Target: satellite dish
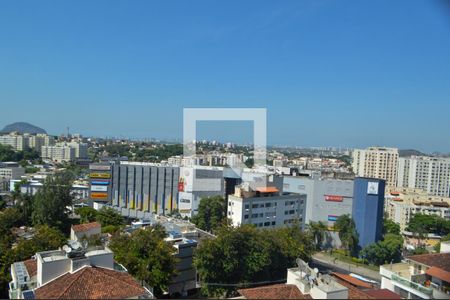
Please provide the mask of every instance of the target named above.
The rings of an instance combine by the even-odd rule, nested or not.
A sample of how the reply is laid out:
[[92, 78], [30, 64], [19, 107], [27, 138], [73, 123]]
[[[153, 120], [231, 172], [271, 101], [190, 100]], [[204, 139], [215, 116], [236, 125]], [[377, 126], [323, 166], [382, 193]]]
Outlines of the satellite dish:
[[313, 270], [315, 275], [316, 273], [316, 275], [320, 273], [319, 272], [318, 268], [314, 268]]
[[70, 246], [66, 245], [65, 244], [62, 248], [66, 253], [69, 253], [73, 250], [72, 249]]

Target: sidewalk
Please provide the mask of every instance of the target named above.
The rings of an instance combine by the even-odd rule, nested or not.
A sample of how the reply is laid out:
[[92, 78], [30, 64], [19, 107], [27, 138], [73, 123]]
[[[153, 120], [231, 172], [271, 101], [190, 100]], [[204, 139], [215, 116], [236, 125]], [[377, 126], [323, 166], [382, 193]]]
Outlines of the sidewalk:
[[354, 264], [349, 263], [340, 261], [329, 255], [321, 252], [314, 254], [312, 258], [316, 261], [330, 266], [330, 268], [339, 268], [345, 270], [350, 273], [354, 273], [368, 278], [369, 279], [373, 279], [377, 281], [381, 281], [381, 277], [379, 273], [373, 270]]

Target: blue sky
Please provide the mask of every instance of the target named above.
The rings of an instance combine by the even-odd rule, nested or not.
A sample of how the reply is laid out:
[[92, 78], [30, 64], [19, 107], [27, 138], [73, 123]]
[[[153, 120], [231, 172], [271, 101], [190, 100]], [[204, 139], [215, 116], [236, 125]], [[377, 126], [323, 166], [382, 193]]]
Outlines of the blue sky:
[[[87, 135], [174, 138], [182, 138], [182, 107], [265, 107], [268, 111], [268, 142], [272, 144], [363, 147], [373, 145], [380, 145], [450, 152], [450, 6], [438, 1], [178, 1], [0, 1], [0, 126], [17, 121], [26, 121], [42, 127], [53, 134], [62, 134], [69, 125], [72, 131]], [[251, 123], [241, 122], [239, 127], [228, 124], [206, 124], [199, 129], [200, 137], [241, 142], [251, 139]]]

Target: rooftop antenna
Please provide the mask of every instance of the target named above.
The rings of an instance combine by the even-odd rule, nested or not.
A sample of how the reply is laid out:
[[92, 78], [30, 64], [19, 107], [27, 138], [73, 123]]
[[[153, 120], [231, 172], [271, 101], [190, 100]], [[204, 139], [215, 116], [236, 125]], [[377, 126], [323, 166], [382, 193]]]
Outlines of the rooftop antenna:
[[67, 130], [67, 137], [69, 137], [69, 129], [70, 129], [68, 125]]

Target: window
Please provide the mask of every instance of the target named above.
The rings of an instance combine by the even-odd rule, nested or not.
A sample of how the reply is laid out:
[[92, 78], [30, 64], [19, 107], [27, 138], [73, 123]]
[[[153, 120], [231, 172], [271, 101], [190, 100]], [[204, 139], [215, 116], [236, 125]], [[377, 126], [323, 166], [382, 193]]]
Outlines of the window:
[[276, 222], [275, 221], [271, 221], [273, 222], [270, 224], [274, 226]]
[[257, 218], [258, 216], [258, 214], [254, 213], [256, 214], [252, 214], [251, 217], [253, 218]]
[[180, 199], [180, 202], [183, 203], [190, 203], [190, 200], [188, 199]]
[[258, 204], [253, 204], [252, 207], [253, 209], [258, 208]]
[[270, 226], [270, 222], [266, 222], [265, 221], [264, 226]]
[[245, 206], [245, 209], [249, 209], [249, 204], [245, 204], [244, 208]]
[[271, 207], [272, 205], [272, 203], [265, 203], [265, 207]]
[[248, 219], [249, 217], [248, 213], [247, 215], [246, 213], [244, 216], [244, 219]]

